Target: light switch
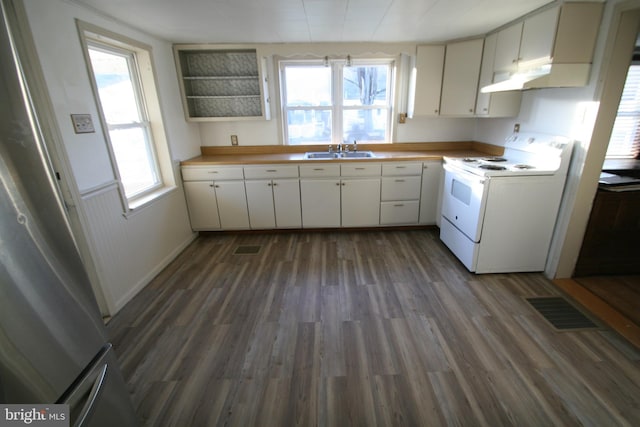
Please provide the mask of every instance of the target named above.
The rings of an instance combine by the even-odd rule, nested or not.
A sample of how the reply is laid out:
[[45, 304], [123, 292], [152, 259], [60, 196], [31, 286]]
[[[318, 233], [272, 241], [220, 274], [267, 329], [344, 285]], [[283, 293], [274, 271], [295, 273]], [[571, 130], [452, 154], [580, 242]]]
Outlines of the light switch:
[[89, 114], [71, 114], [71, 118], [74, 128], [75, 134], [86, 133], [91, 133], [95, 132], [95, 130], [91, 115]]

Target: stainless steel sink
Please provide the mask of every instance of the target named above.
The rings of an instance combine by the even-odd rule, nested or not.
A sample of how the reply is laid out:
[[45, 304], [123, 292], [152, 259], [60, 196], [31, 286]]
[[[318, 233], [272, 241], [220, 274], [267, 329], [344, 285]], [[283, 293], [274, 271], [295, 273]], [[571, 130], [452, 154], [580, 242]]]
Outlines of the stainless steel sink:
[[305, 159], [328, 159], [337, 158], [339, 157], [339, 153], [337, 153], [325, 151], [326, 152], [306, 152], [304, 156]]
[[374, 153], [371, 151], [357, 151], [353, 152], [346, 152], [340, 153], [342, 158], [370, 158], [375, 157]]
[[372, 158], [376, 155], [371, 151], [340, 152], [333, 152], [323, 151], [321, 152], [306, 152], [304, 156], [305, 159], [327, 159], [350, 158]]

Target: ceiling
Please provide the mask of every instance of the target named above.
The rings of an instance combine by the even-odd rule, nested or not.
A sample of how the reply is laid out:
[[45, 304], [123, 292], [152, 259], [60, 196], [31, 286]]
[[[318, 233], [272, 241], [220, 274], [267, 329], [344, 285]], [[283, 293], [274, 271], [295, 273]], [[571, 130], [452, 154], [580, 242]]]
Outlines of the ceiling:
[[93, 9], [167, 41], [181, 43], [209, 42], [214, 43], [373, 42], [439, 42], [486, 33], [548, 3], [553, 0], [180, 0], [70, 0], [76, 3], [87, 5]]

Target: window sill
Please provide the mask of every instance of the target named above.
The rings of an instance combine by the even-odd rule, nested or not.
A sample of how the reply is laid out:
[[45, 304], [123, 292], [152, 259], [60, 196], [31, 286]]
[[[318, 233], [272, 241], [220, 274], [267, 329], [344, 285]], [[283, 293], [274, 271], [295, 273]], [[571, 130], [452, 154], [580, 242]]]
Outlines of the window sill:
[[128, 210], [123, 215], [127, 218], [134, 216], [138, 213], [158, 200], [163, 198], [177, 190], [177, 186], [166, 186], [128, 203]]

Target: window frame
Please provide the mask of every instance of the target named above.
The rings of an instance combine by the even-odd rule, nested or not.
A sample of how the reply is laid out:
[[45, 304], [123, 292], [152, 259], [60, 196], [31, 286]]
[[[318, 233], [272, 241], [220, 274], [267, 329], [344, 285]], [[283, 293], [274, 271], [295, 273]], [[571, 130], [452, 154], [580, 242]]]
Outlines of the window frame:
[[[124, 215], [127, 216], [171, 192], [177, 188], [158, 93], [158, 87], [151, 46], [112, 32], [82, 21], [76, 20], [86, 65], [94, 96], [112, 170], [121, 200]], [[89, 52], [90, 47], [125, 56], [132, 55], [127, 60], [140, 117], [140, 123], [108, 125], [102, 106]], [[127, 197], [121, 177], [110, 134], [111, 130], [136, 129], [142, 129], [145, 137], [147, 153], [151, 156], [156, 183], [144, 190], [133, 194]]]
[[[378, 142], [370, 141], [364, 143], [384, 144], [391, 143], [393, 132], [393, 120], [396, 100], [395, 95], [397, 80], [397, 58], [361, 58], [350, 60], [350, 64], [347, 64], [347, 59], [322, 59], [312, 58], [282, 59], [278, 60], [278, 76], [279, 74], [281, 126], [284, 144], [293, 146], [305, 144], [291, 144], [289, 136], [288, 115], [289, 111], [331, 111], [331, 138], [328, 144], [332, 145], [352, 142], [343, 140], [344, 132], [344, 124], [343, 117], [345, 111], [373, 110], [386, 109], [386, 129], [384, 140]], [[285, 73], [286, 67], [327, 67], [331, 69], [331, 104], [327, 106], [322, 105], [316, 106], [299, 106], [291, 107], [287, 105], [287, 91]], [[352, 106], [344, 105], [343, 89], [344, 79], [344, 68], [348, 67], [369, 66], [388, 65], [387, 84], [388, 95], [385, 105], [358, 105]], [[324, 143], [315, 143], [309, 145], [320, 145]]]

